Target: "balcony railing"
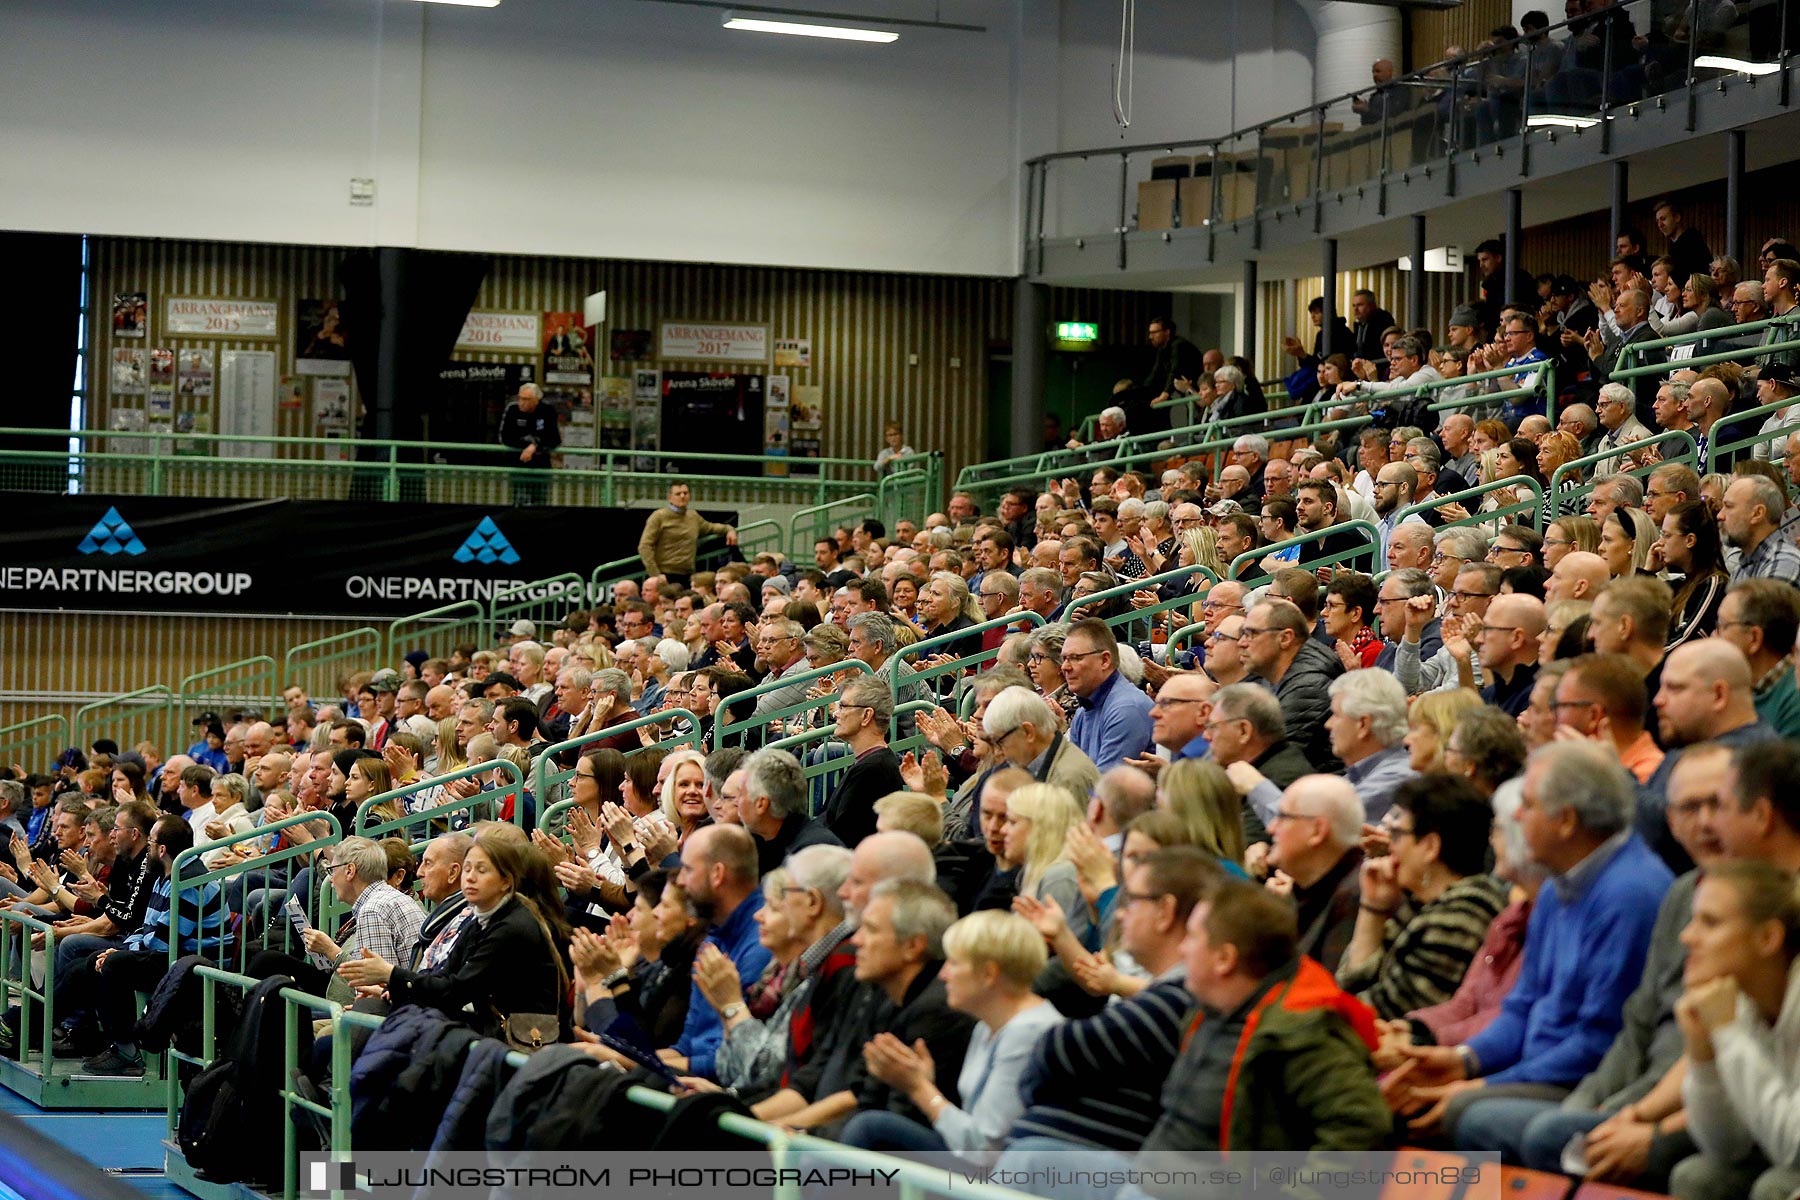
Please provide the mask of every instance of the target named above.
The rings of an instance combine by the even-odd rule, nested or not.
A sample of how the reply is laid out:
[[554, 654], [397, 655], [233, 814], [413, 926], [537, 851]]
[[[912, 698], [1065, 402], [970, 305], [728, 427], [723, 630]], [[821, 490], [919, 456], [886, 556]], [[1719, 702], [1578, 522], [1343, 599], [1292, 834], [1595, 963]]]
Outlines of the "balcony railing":
[[1636, 28], [1622, 3], [1451, 59], [1373, 87], [1319, 102], [1224, 136], [1058, 152], [1026, 161], [1025, 272], [1043, 275], [1048, 244], [1071, 240], [1081, 249], [1116, 244], [1111, 266], [1127, 269], [1131, 234], [1205, 238], [1210, 260], [1215, 237], [1249, 231], [1251, 248], [1259, 246], [1262, 221], [1279, 218], [1321, 231], [1326, 200], [1374, 189], [1384, 198], [1391, 181], [1421, 173], [1442, 179], [1442, 194], [1456, 195], [1456, 165], [1486, 155], [1516, 154], [1519, 175], [1528, 174], [1532, 149], [1571, 132], [1596, 137], [1599, 154], [1611, 153], [1616, 120], [1643, 107], [1679, 113], [1692, 133], [1700, 92], [1770, 76], [1771, 108], [1789, 107], [1792, 46], [1800, 31], [1792, 0], [1759, 0], [1735, 6], [1716, 0], [1689, 0], [1687, 6], [1645, 31]]

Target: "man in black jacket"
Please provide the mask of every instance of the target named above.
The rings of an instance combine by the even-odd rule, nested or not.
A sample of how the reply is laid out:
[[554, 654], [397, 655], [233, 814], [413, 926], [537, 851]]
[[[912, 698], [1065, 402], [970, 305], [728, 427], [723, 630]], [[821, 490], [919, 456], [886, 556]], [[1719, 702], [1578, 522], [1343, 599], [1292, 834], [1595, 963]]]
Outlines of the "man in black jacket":
[[1396, 324], [1393, 315], [1379, 305], [1374, 293], [1367, 289], [1360, 289], [1352, 294], [1351, 302], [1353, 358], [1366, 360], [1377, 365], [1379, 370], [1385, 371], [1386, 360], [1382, 344], [1382, 333]]
[[[501, 444], [518, 451], [517, 467], [522, 471], [546, 472], [550, 469], [552, 453], [560, 446], [560, 431], [557, 409], [542, 399], [541, 389], [533, 382], [521, 386], [514, 402], [507, 407], [501, 419], [498, 439]], [[516, 505], [534, 505], [543, 503], [547, 490], [547, 479], [542, 475], [521, 473], [515, 477], [513, 500]]]
[[824, 824], [844, 845], [853, 847], [875, 831], [876, 817], [873, 808], [875, 801], [893, 792], [908, 790], [900, 772], [899, 760], [886, 743], [895, 701], [888, 685], [883, 679], [864, 677], [849, 685], [838, 701], [836, 737], [848, 744], [856, 759], [828, 801]]
[[822, 821], [808, 816], [808, 791], [801, 764], [792, 754], [780, 749], [763, 749], [749, 756], [739, 769], [742, 775], [736, 815], [756, 841], [760, 873], [765, 876], [775, 869], [794, 851], [812, 845], [842, 846], [842, 842]]
[[950, 1009], [938, 974], [943, 962], [942, 935], [956, 919], [956, 909], [935, 884], [895, 878], [877, 885], [862, 909], [853, 942], [857, 949], [856, 992], [847, 1002], [861, 1020], [860, 1026], [839, 1036], [828, 1051], [815, 1093], [820, 1098], [795, 1109], [806, 1097], [786, 1088], [752, 1110], [758, 1118], [833, 1136], [839, 1124], [860, 1111], [888, 1111], [928, 1126], [931, 1122], [904, 1095], [873, 1078], [864, 1066], [863, 1045], [880, 1033], [890, 1034], [908, 1048], [923, 1040], [933, 1060], [938, 1087], [955, 1104], [955, 1087], [974, 1022], [968, 1015]]

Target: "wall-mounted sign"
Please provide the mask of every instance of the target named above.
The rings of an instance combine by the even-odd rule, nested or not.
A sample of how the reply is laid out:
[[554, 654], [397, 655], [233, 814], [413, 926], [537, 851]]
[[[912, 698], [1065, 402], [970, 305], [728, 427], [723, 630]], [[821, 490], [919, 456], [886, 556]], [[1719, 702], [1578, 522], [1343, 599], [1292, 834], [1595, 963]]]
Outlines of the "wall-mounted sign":
[[767, 363], [770, 358], [769, 326], [671, 321], [660, 325], [659, 358], [666, 360]]
[[1068, 343], [1090, 343], [1097, 342], [1099, 338], [1098, 327], [1096, 323], [1067, 321], [1057, 323], [1055, 329], [1056, 341]]
[[[1426, 249], [1424, 263], [1424, 270], [1429, 273], [1461, 273], [1465, 267], [1462, 252], [1458, 245]], [[1411, 256], [1401, 256], [1397, 264], [1398, 270], [1405, 272], [1412, 271]]]
[[516, 351], [536, 356], [542, 352], [539, 314], [534, 312], [470, 311], [456, 342], [456, 349], [503, 351]]
[[192, 297], [170, 297], [167, 302], [163, 336], [207, 336], [273, 338], [278, 337], [278, 304], [272, 301], [215, 299]]
[[774, 346], [774, 364], [779, 367], [812, 367], [812, 347], [810, 338], [776, 339]]

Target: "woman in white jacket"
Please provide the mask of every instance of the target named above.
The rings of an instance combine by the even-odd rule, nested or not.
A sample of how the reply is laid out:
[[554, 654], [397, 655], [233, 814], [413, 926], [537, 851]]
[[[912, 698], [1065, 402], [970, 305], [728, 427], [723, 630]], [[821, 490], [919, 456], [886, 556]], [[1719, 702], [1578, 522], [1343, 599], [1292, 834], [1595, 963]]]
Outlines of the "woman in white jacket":
[[1800, 966], [1800, 900], [1793, 875], [1762, 861], [1735, 861], [1708, 870], [1696, 889], [1692, 917], [1681, 939], [1688, 953], [1685, 975], [1686, 990], [1674, 1010], [1685, 1041], [1688, 1066], [1682, 1090], [1689, 1131], [1702, 1153], [1678, 1163], [1671, 1175], [1671, 1191], [1683, 1198], [1748, 1195], [1751, 1200], [1787, 1200], [1800, 1190]]

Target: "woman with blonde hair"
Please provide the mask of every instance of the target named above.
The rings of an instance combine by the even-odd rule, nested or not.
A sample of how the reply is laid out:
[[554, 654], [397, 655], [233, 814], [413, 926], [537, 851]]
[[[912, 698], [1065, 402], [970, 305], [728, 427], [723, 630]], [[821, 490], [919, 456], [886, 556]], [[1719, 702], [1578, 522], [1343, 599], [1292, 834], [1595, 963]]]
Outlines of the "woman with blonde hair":
[[1008, 796], [1003, 836], [1005, 857], [1020, 866], [1017, 894], [1042, 902], [1052, 900], [1061, 908], [1075, 937], [1090, 949], [1096, 930], [1092, 909], [1082, 893], [1075, 867], [1070, 859], [1067, 842], [1069, 829], [1085, 820], [1082, 807], [1068, 790], [1053, 784], [1031, 784], [1017, 789]]
[[683, 749], [670, 754], [663, 764], [664, 781], [662, 786], [660, 808], [662, 813], [680, 832], [680, 841], [683, 846], [693, 831], [711, 822], [703, 755], [691, 749]]
[[437, 722], [437, 748], [436, 767], [438, 774], [447, 773], [467, 765], [466, 746], [459, 749], [458, 718], [448, 717]]
[[1048, 959], [1043, 938], [1028, 920], [1013, 913], [977, 911], [955, 922], [943, 935], [944, 964], [940, 972], [949, 1008], [977, 1019], [960, 1068], [954, 1102], [944, 1092], [933, 1061], [888, 1032], [877, 1033], [864, 1052], [870, 1075], [904, 1095], [931, 1121], [929, 1126], [890, 1111], [866, 1111], [851, 1119], [840, 1140], [849, 1146], [881, 1150], [947, 1150], [970, 1162], [989, 1163], [1001, 1148], [1024, 1107], [1023, 1083], [1041, 1037], [1064, 1019], [1055, 1007], [1033, 992], [1033, 981]]
[[1408, 751], [1411, 769], [1419, 773], [1442, 772], [1443, 750], [1457, 722], [1464, 713], [1483, 704], [1479, 693], [1469, 687], [1430, 691], [1414, 699], [1408, 713], [1409, 728], [1402, 742]]
[[1601, 527], [1598, 552], [1606, 562], [1612, 578], [1619, 578], [1647, 572], [1649, 556], [1660, 540], [1660, 531], [1648, 514], [1638, 509], [1618, 508], [1608, 515]]
[[[925, 627], [924, 638], [928, 640], [964, 631], [980, 623], [984, 619], [963, 577], [951, 571], [933, 572], [918, 596], [918, 618]], [[981, 639], [979, 635], [969, 635], [951, 642], [941, 648], [939, 653], [947, 653], [957, 658], [966, 658], [981, 652]]]
[[1593, 518], [1583, 515], [1566, 515], [1558, 517], [1546, 525], [1543, 541], [1543, 565], [1551, 571], [1567, 554], [1574, 552], [1597, 553], [1599, 533], [1599, 526]]
[[[1546, 489], [1542, 508], [1543, 520], [1548, 523], [1574, 511], [1579, 503], [1572, 494], [1580, 487], [1580, 471], [1571, 471], [1557, 477], [1558, 469], [1582, 456], [1580, 442], [1574, 435], [1560, 430], [1553, 430], [1539, 438], [1536, 444], [1536, 466]], [[1555, 479], [1554, 489], [1549, 485]]]
[[1157, 804], [1180, 819], [1188, 835], [1189, 843], [1216, 857], [1227, 873], [1248, 879], [1244, 864], [1246, 840], [1243, 799], [1223, 768], [1212, 762], [1185, 758], [1166, 767], [1157, 778]]

